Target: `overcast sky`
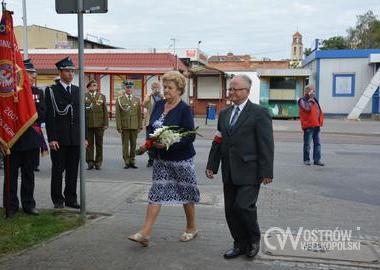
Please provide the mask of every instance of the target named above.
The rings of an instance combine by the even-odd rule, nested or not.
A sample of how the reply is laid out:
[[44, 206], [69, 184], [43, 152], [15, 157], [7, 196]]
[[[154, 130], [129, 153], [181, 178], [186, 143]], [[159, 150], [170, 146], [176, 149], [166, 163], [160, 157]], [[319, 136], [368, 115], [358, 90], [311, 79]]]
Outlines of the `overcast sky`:
[[[310, 47], [315, 38], [326, 38], [337, 35], [345, 35], [348, 27], [355, 25], [356, 15], [363, 14], [370, 9], [374, 11], [377, 16], [380, 12], [380, 0], [374, 0], [260, 0], [160, 0], [108, 0], [108, 6], [109, 12], [105, 14], [93, 14], [85, 15], [85, 21], [84, 33], [102, 37], [109, 40], [109, 44], [129, 49], [150, 48], [168, 48], [172, 43], [171, 39], [176, 38], [176, 47], [187, 48], [196, 47], [199, 40], [201, 41], [200, 48], [210, 56], [217, 54], [225, 54], [230, 51], [236, 54], [250, 54], [259, 58], [268, 57], [275, 59], [290, 58], [290, 47], [292, 34], [298, 30], [303, 35], [304, 47]], [[77, 24], [76, 15], [63, 15], [55, 13], [55, 0], [27, 0], [27, 17], [28, 25], [33, 24], [41, 25], [65, 31], [73, 35], [77, 35]], [[22, 0], [6, 0], [8, 9], [14, 11], [14, 25], [22, 25]]]

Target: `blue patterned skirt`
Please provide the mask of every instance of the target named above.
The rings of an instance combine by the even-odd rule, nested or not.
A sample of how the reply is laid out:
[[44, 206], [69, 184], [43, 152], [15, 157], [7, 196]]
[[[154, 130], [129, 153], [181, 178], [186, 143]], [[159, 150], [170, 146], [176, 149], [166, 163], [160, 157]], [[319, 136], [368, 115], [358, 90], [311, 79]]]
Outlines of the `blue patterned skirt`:
[[200, 201], [200, 194], [197, 186], [197, 182], [193, 160], [193, 158], [180, 161], [171, 161], [156, 159], [154, 160], [153, 169], [152, 185], [149, 192], [148, 199], [149, 202], [155, 204], [177, 204], [196, 203]]

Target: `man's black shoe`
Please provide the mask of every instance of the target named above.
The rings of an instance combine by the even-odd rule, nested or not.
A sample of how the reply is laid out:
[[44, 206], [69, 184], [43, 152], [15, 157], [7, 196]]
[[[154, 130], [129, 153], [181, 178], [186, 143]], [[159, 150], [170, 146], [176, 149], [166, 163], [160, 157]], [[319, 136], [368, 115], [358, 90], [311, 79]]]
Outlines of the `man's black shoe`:
[[132, 168], [137, 169], [138, 167], [134, 164], [130, 164], [129, 167]]
[[235, 247], [225, 252], [224, 257], [226, 259], [230, 259], [235, 258], [239, 256], [244, 254], [245, 252], [239, 248], [237, 247]]
[[18, 209], [10, 209], [9, 212], [8, 218], [11, 218], [15, 216], [18, 211]]
[[65, 203], [65, 206], [68, 207], [76, 209], [80, 209], [80, 205], [76, 202], [72, 203]]
[[39, 211], [35, 208], [32, 208], [28, 209], [24, 209], [24, 211], [26, 214], [33, 215], [39, 215]]
[[92, 170], [94, 167], [94, 165], [88, 165], [87, 171], [88, 170]]
[[325, 166], [325, 164], [320, 161], [314, 161], [314, 165], [321, 166]]
[[124, 169], [128, 169], [130, 166], [127, 164], [125, 164]]
[[101, 167], [97, 165], [95, 165], [95, 169], [97, 170], [101, 170]]
[[62, 203], [55, 203], [54, 206], [54, 208], [59, 209], [60, 209], [64, 208], [64, 204]]
[[41, 170], [37, 167], [35, 168], [34, 169], [35, 172], [39, 172]]
[[246, 252], [246, 256], [251, 259], [253, 259], [258, 253], [260, 249], [260, 244], [258, 243], [254, 243], [250, 245], [249, 245]]
[[153, 165], [153, 161], [149, 160], [147, 164], [147, 167], [152, 167]]

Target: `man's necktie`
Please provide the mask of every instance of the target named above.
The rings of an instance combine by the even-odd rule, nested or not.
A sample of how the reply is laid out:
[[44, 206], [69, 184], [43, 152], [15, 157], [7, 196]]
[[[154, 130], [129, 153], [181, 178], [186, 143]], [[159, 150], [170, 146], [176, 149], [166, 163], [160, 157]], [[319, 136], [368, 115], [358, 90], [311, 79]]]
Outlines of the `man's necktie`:
[[66, 89], [67, 93], [71, 94], [71, 90], [70, 86], [67, 86]]
[[231, 128], [235, 125], [239, 115], [239, 111], [240, 111], [239, 107], [237, 107], [236, 106], [235, 111], [231, 120], [230, 125]]

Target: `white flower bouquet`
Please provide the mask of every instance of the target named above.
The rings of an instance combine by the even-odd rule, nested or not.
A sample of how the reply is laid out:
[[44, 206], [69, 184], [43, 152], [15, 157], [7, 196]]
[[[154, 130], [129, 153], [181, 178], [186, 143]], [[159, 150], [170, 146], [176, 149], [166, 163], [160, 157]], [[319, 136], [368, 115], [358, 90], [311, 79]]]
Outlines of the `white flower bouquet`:
[[177, 126], [163, 126], [163, 127], [156, 129], [153, 134], [149, 134], [149, 139], [146, 140], [143, 145], [140, 146], [136, 151], [136, 155], [141, 155], [153, 147], [154, 143], [156, 142], [164, 145], [166, 150], [167, 150], [174, 144], [180, 142], [181, 138], [182, 138], [196, 134], [201, 135], [197, 133], [198, 126], [196, 129], [192, 130], [186, 130], [182, 128], [182, 129]]

